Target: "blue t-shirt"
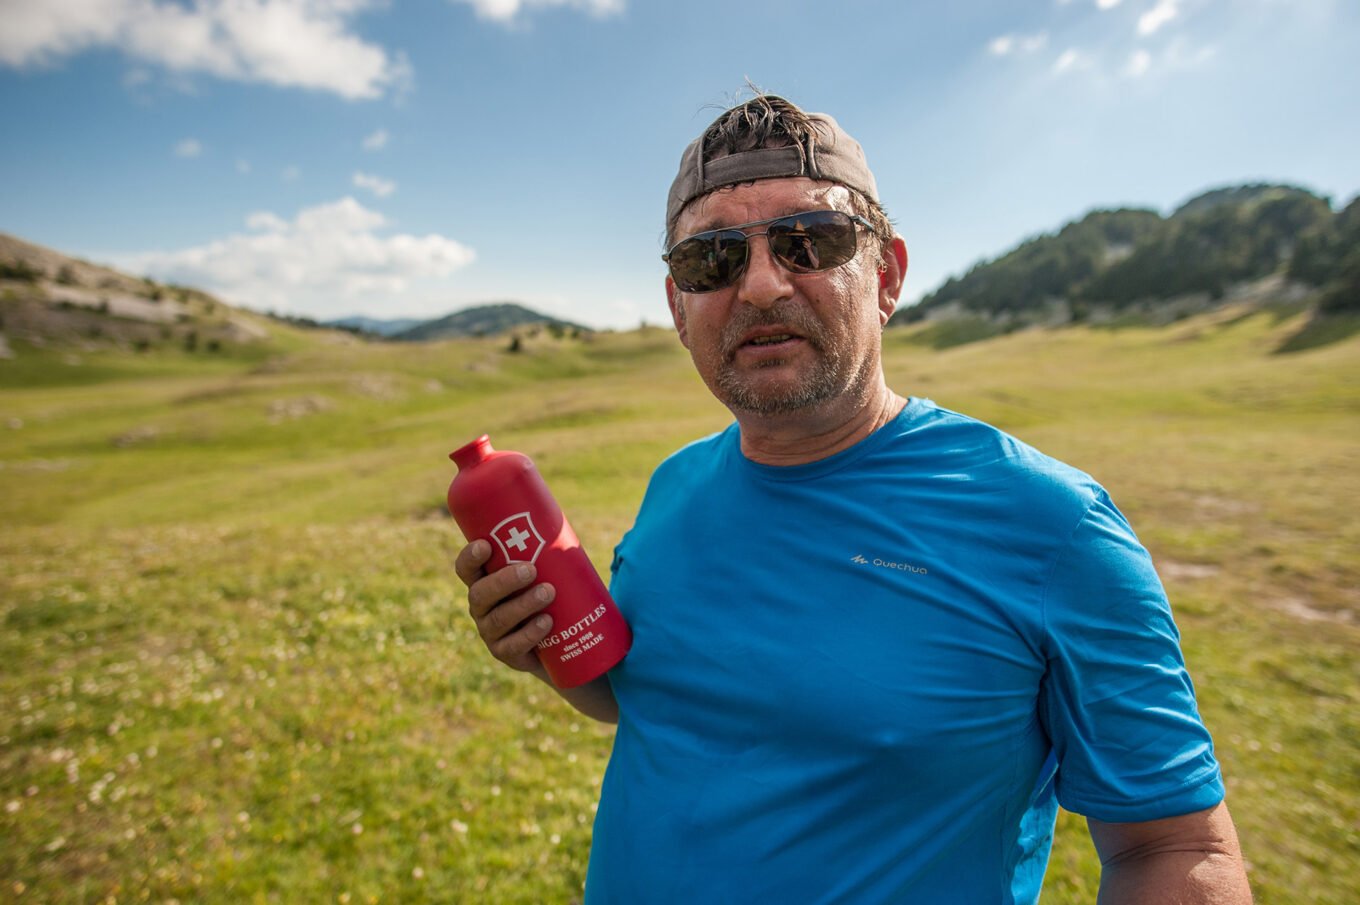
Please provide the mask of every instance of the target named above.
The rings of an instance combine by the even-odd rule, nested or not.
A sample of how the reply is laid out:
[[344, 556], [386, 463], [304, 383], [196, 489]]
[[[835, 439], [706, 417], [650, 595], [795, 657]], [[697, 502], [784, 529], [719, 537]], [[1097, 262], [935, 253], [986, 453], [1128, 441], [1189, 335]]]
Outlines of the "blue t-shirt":
[[634, 632], [633, 650], [609, 675], [621, 714], [595, 823], [585, 900], [592, 905], [674, 902], [1035, 903], [1050, 848], [1057, 805], [1106, 822], [1146, 821], [1213, 807], [1224, 795], [1210, 739], [1200, 720], [1165, 594], [1144, 548], [1106, 494], [1091, 478], [978, 421], [916, 399], [894, 421], [842, 453], [805, 466], [765, 467], [743, 457], [736, 427], [681, 449], [656, 469], [635, 524], [616, 549], [611, 590]]

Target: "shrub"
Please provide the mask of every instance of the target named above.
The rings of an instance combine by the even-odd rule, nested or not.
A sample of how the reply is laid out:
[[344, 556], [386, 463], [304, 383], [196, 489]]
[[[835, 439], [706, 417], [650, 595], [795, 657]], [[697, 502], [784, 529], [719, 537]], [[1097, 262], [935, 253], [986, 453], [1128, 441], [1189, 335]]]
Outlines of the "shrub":
[[42, 272], [22, 261], [10, 261], [8, 262], [0, 262], [0, 279], [8, 279], [31, 283], [35, 282], [42, 276]]

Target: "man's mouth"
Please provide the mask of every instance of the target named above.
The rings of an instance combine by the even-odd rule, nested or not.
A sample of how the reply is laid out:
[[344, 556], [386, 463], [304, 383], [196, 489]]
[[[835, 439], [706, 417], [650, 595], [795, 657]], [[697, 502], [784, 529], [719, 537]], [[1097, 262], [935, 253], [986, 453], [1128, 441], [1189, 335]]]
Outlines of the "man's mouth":
[[743, 352], [764, 362], [773, 356], [792, 355], [802, 346], [808, 346], [815, 350], [820, 349], [817, 327], [808, 316], [793, 312], [780, 316], [774, 312], [769, 312], [766, 318], [753, 318], [729, 324], [723, 339], [723, 354], [730, 362]]
[[747, 341], [746, 345], [760, 346], [771, 345], [787, 342], [799, 338], [793, 334], [787, 333], [781, 333], [754, 337]]

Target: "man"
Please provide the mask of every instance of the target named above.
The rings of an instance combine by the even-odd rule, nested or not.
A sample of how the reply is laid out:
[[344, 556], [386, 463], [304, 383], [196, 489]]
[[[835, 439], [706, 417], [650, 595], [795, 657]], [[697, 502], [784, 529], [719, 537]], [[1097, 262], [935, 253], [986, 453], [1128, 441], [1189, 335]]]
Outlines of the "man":
[[[678, 334], [709, 388], [736, 416], [732, 428], [679, 450], [656, 470], [635, 524], [614, 553], [612, 591], [634, 632], [633, 650], [606, 678], [561, 694], [583, 713], [619, 724], [595, 825], [585, 896], [588, 903], [706, 902], [1029, 903], [1037, 901], [1058, 804], [1085, 815], [1102, 862], [1101, 903], [1247, 903], [1250, 897], [1210, 738], [1200, 722], [1164, 594], [1147, 555], [1114, 505], [1090, 478], [979, 422], [889, 390], [881, 366], [881, 335], [901, 291], [908, 260], [904, 241], [891, 230], [860, 147], [832, 119], [762, 95], [723, 114], [685, 152], [668, 200], [666, 291]], [[479, 539], [459, 554], [456, 571], [469, 586], [469, 610], [494, 656], [545, 678], [532, 649], [552, 628], [540, 611], [554, 593], [526, 568], [484, 574], [489, 546]]]

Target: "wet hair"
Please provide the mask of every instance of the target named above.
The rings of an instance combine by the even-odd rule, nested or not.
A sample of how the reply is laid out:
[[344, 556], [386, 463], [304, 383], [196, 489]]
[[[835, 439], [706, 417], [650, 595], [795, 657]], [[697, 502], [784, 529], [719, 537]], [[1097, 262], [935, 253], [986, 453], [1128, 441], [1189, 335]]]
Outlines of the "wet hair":
[[[796, 147], [806, 157], [808, 147], [815, 146], [820, 135], [824, 140], [828, 134], [824, 125], [787, 99], [758, 92], [753, 98], [726, 111], [713, 122], [703, 136], [703, 158], [706, 163], [741, 152], [771, 148]], [[853, 212], [866, 218], [872, 225], [879, 242], [879, 260], [890, 253], [893, 227], [882, 205], [849, 186], [844, 186], [850, 195]], [[665, 241], [667, 248], [676, 240], [675, 231], [680, 211], [666, 223]]]

